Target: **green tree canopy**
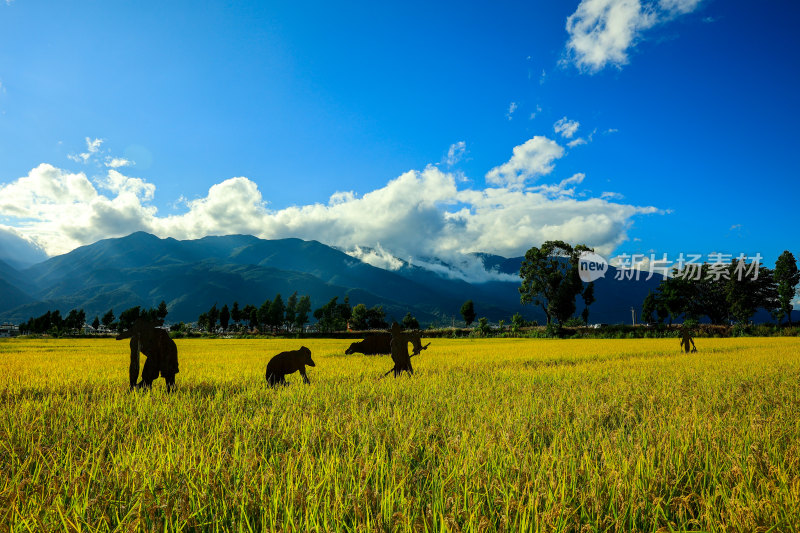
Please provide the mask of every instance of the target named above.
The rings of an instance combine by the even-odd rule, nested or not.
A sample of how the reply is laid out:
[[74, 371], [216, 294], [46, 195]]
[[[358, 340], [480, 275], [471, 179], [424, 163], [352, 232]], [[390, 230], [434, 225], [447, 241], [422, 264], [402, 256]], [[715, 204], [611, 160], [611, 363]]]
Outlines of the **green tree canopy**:
[[467, 326], [470, 326], [474, 321], [476, 317], [476, 313], [474, 308], [474, 304], [472, 300], [468, 300], [463, 303], [460, 309], [460, 313], [464, 319]]
[[791, 316], [792, 308], [792, 301], [798, 293], [797, 287], [800, 282], [800, 270], [798, 270], [796, 259], [790, 251], [784, 251], [779, 257], [776, 263], [774, 274], [776, 285], [778, 303], [779, 319], [787, 317], [789, 324], [792, 324]]
[[275, 329], [280, 328], [283, 324], [284, 321], [285, 305], [279, 292], [270, 304], [268, 312], [268, 324]]
[[351, 315], [350, 324], [352, 329], [357, 330], [364, 330], [368, 329], [368, 324], [367, 320], [368, 316], [368, 310], [365, 304], [360, 303], [353, 307]]
[[347, 296], [342, 304], [338, 303], [338, 297], [334, 297], [326, 304], [314, 311], [314, 316], [318, 321], [320, 331], [327, 332], [341, 331], [346, 329], [347, 323], [351, 316], [352, 311], [349, 305], [349, 301]]
[[308, 322], [309, 318], [309, 314], [311, 310], [311, 303], [310, 296], [305, 295], [299, 299], [297, 306], [295, 319], [294, 324], [302, 333], [304, 324]]
[[217, 321], [219, 317], [219, 312], [216, 302], [212, 307], [207, 313], [208, 321], [208, 331], [213, 333], [216, 329]]
[[229, 323], [231, 316], [227, 304], [224, 304], [220, 311], [219, 318], [220, 324], [223, 330], [223, 331], [227, 331]]
[[579, 277], [578, 260], [581, 253], [594, 251], [584, 245], [572, 246], [562, 241], [547, 241], [539, 248], [533, 247], [527, 251], [520, 270], [522, 283], [519, 289], [522, 304], [530, 303], [539, 306], [546, 314], [548, 326], [554, 319], [561, 325], [576, 312], [575, 300], [578, 295], [582, 295], [587, 308], [594, 299], [592, 282], [585, 286]]
[[111, 309], [106, 313], [104, 314], [101, 320], [102, 324], [106, 327], [109, 328], [116, 318], [114, 314], [113, 309]]
[[165, 319], [168, 314], [168, 310], [166, 302], [162, 300], [157, 308], [156, 313], [157, 318], [162, 321]]
[[420, 325], [417, 319], [408, 312], [403, 319], [402, 322], [403, 327], [410, 330], [415, 329], [419, 329]]
[[296, 318], [298, 300], [296, 291], [288, 298], [287, 302], [284, 317], [285, 323], [289, 326], [293, 326], [295, 322]]

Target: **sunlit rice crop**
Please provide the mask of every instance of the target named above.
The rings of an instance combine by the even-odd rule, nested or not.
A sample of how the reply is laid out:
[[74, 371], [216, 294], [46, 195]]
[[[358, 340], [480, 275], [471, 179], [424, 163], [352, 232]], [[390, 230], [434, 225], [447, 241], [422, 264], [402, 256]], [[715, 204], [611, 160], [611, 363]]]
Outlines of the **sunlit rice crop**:
[[[413, 360], [415, 376], [379, 379], [393, 365], [387, 356], [345, 356], [346, 340], [178, 340], [180, 369], [177, 392], [167, 396], [163, 379], [157, 380], [151, 392], [128, 392], [128, 344], [111, 340], [1, 339], [0, 349], [0, 528], [16, 531], [62, 530], [342, 530], [589, 531], [690, 529], [720, 531], [790, 530], [800, 524], [800, 346], [798, 338], [750, 338], [746, 339], [697, 339], [698, 354], [680, 353], [677, 339], [630, 340], [430, 339], [431, 347]], [[312, 385], [304, 386], [297, 374], [288, 376], [291, 387], [267, 388], [263, 374], [270, 356], [302, 345], [310, 347], [317, 367], [307, 369]]]

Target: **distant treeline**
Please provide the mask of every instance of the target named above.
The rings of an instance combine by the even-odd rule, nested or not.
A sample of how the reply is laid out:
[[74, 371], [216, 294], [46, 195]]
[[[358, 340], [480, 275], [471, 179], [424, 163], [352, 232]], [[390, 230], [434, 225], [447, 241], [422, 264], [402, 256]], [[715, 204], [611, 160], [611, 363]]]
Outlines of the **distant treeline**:
[[655, 292], [649, 292], [642, 305], [642, 317], [645, 322], [669, 323], [682, 316], [684, 320], [699, 321], [707, 318], [712, 324], [731, 324], [747, 325], [758, 309], [766, 309], [779, 324], [786, 318], [791, 326], [792, 302], [796, 295], [800, 274], [793, 254], [785, 250], [777, 260], [775, 269], [734, 260], [729, 263], [712, 264], [706, 263], [693, 265], [690, 270], [687, 264], [682, 270], [674, 269], [671, 277], [666, 277]]
[[[267, 299], [259, 306], [248, 304], [242, 307], [238, 302], [234, 302], [230, 308], [225, 304], [219, 309], [217, 303], [198, 317], [197, 326], [206, 332], [239, 332], [245, 329], [258, 332], [285, 333], [304, 330], [305, 325], [309, 322], [311, 310], [311, 296], [305, 295], [299, 298], [296, 291], [285, 301], [280, 293], [271, 299]], [[336, 331], [382, 329], [388, 328], [385, 311], [380, 305], [367, 308], [363, 302], [351, 307], [349, 297], [345, 296], [341, 304], [336, 296], [314, 311], [312, 315], [317, 322], [317, 330], [323, 333], [331, 333]], [[419, 328], [419, 323], [409, 312], [402, 322], [406, 328]]]
[[127, 328], [140, 317], [163, 321], [168, 314], [167, 305], [163, 300], [158, 307], [144, 310], [139, 306], [132, 307], [122, 312], [117, 319], [112, 308], [101, 318], [97, 315], [90, 324], [86, 324], [86, 312], [82, 309], [72, 309], [67, 316], [63, 318], [59, 310], [49, 311], [38, 317], [33, 317], [19, 325], [20, 332], [26, 334], [50, 334], [56, 336], [71, 334], [82, 333], [85, 324], [91, 327], [94, 332], [101, 332], [101, 324], [106, 331], [123, 330]]

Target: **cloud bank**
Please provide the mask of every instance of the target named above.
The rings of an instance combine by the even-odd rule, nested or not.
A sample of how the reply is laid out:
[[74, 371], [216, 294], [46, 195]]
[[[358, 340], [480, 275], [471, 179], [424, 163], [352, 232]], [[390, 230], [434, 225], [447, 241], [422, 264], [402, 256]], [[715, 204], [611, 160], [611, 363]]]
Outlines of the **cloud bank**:
[[152, 204], [157, 187], [140, 178], [127, 176], [113, 168], [107, 168], [103, 177], [91, 180], [82, 172], [72, 172], [42, 163], [23, 177], [0, 187], [0, 220], [10, 221], [19, 235], [39, 244], [51, 255], [65, 253], [81, 245], [142, 230], [164, 237], [191, 239], [212, 235], [243, 233], [269, 239], [293, 237], [316, 240], [349, 251], [356, 257], [385, 268], [399, 268], [397, 258], [419, 265], [431, 257], [457, 263], [469, 252], [488, 252], [508, 257], [521, 255], [532, 246], [554, 238], [595, 247], [600, 253], [609, 253], [627, 238], [627, 231], [635, 216], [658, 212], [657, 208], [616, 203], [613, 198], [576, 198], [575, 189], [586, 179], [582, 172], [552, 184], [528, 185], [551, 172], [565, 150], [553, 140], [537, 136], [514, 148], [511, 159], [487, 173], [487, 181], [494, 185], [483, 188], [464, 188], [460, 176], [431, 165], [420, 171], [409, 171], [368, 193], [337, 192], [327, 202], [270, 210], [257, 184], [246, 177], [232, 177], [212, 186], [204, 197], [185, 202], [185, 213], [162, 216]]

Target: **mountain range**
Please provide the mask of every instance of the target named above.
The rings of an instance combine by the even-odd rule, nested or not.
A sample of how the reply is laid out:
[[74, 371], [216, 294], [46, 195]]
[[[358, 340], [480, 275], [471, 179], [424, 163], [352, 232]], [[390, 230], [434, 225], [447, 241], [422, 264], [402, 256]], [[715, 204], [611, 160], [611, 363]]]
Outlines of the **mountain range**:
[[[436, 264], [437, 268], [427, 268], [397, 259], [398, 269], [390, 270], [376, 267], [320, 242], [295, 239], [266, 240], [247, 235], [210, 236], [194, 240], [162, 239], [142, 231], [124, 237], [102, 240], [22, 269], [0, 261], [0, 321], [20, 322], [58, 308], [65, 315], [71, 308], [84, 309], [89, 320], [113, 308], [116, 314], [132, 306], [155, 307], [164, 299], [169, 309], [168, 322], [193, 321], [214, 304], [260, 304], [280, 293], [285, 299], [294, 292], [311, 297], [313, 310], [335, 297], [348, 297], [351, 304], [382, 305], [389, 319], [399, 320], [409, 312], [423, 324], [449, 325], [460, 320], [460, 307], [465, 300], [473, 300], [477, 314], [495, 322], [519, 312], [528, 319], [544, 323], [544, 314], [538, 307], [520, 305], [518, 273], [523, 257], [508, 258], [487, 254], [476, 254], [471, 257], [481, 261], [486, 272], [485, 281], [468, 281], [448, 274], [450, 265], [445, 261], [430, 259], [424, 264]], [[659, 275], [647, 280], [618, 280], [615, 269], [610, 266], [607, 275], [594, 283], [596, 301], [590, 308], [590, 322], [618, 323], [631, 321], [631, 306], [639, 310], [646, 293], [658, 286]], [[582, 301], [578, 300], [578, 312], [582, 311]]]

